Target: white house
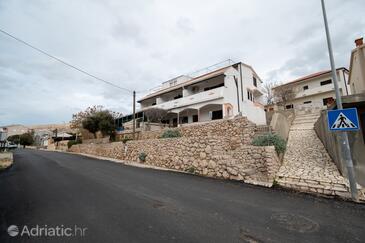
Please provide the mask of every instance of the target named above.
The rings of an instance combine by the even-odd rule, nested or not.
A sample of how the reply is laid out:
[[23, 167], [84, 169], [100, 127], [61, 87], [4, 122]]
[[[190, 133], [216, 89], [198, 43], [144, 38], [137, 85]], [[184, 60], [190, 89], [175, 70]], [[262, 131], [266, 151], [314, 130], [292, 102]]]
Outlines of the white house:
[[160, 108], [168, 111], [168, 116], [165, 122], [172, 126], [176, 126], [180, 124], [200, 122], [233, 117], [240, 114], [247, 117], [252, 122], [258, 124], [266, 124], [263, 99], [262, 81], [252, 67], [246, 64], [240, 62], [223, 67], [193, 78], [189, 76], [183, 75], [162, 83], [163, 84], [149, 94], [138, 100], [141, 107], [141, 111], [151, 108]]
[[360, 38], [355, 40], [356, 48], [352, 50], [351, 55], [350, 64], [349, 85], [350, 85], [352, 94], [354, 94], [365, 93], [365, 45], [363, 42], [363, 38]]
[[[286, 103], [285, 109], [306, 109], [311, 108], [322, 109], [326, 109], [328, 104], [335, 100], [335, 95], [334, 86], [331, 75], [331, 70], [324, 71], [315, 73], [302, 77], [290, 82], [274, 87], [273, 90], [274, 93], [279, 89], [289, 88], [293, 90], [295, 96], [290, 100]], [[338, 85], [342, 96], [351, 94], [350, 86], [348, 84], [348, 76], [349, 72], [346, 68], [342, 67], [335, 70], [337, 70]]]

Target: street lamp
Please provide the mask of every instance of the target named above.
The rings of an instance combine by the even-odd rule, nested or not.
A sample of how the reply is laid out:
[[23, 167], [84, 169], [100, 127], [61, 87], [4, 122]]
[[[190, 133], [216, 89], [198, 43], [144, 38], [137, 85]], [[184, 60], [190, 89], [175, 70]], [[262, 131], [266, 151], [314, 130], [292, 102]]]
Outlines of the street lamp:
[[[350, 185], [352, 199], [355, 201], [358, 201], [358, 196], [356, 183], [353, 165], [353, 161], [352, 161], [350, 148], [348, 139], [348, 135], [346, 131], [344, 132], [339, 132], [340, 143], [340, 147], [341, 161], [345, 161], [347, 169], [348, 177]], [[324, 21], [327, 42], [330, 61], [332, 73], [332, 78], [334, 85], [336, 95], [336, 99], [337, 109], [343, 109], [341, 96], [338, 85], [336, 69], [334, 60], [330, 35], [328, 25], [326, 12], [324, 0], [321, 0], [322, 9]]]

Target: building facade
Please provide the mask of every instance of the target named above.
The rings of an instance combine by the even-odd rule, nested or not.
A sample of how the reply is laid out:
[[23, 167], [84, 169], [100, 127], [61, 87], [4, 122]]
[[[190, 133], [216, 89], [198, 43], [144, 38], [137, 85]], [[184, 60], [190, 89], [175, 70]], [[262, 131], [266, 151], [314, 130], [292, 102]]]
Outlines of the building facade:
[[232, 118], [237, 115], [245, 116], [252, 122], [258, 124], [265, 124], [265, 114], [263, 106], [264, 94], [262, 88], [262, 81], [251, 66], [240, 62], [226, 66], [193, 78], [192, 77], [183, 75], [165, 82], [159, 87], [138, 101], [141, 107], [141, 111], [152, 108], [160, 108], [168, 111], [168, 115], [164, 121], [171, 126], [176, 126], [187, 123], [202, 122], [226, 118]]
[[363, 38], [360, 38], [355, 40], [356, 48], [352, 50], [351, 55], [350, 63], [349, 80], [349, 86], [350, 84], [352, 94], [356, 94], [365, 93], [365, 45], [363, 42]]
[[[336, 96], [335, 93], [333, 81], [331, 75], [331, 70], [328, 70], [312, 74], [281, 85], [277, 86], [273, 88], [273, 93], [278, 92], [282, 89], [292, 89], [294, 94], [289, 100], [285, 102], [284, 109], [293, 109], [297, 110], [304, 109], [326, 109], [330, 104], [334, 102]], [[338, 85], [342, 96], [351, 94], [350, 86], [348, 84], [348, 78], [349, 72], [346, 68], [342, 67], [337, 69]]]

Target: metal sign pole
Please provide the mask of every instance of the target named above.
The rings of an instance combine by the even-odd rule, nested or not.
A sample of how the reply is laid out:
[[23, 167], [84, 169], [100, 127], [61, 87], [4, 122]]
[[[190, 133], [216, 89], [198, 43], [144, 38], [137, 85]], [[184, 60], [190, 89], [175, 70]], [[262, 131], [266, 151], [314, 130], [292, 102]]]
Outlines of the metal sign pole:
[[[351, 156], [351, 152], [349, 144], [347, 132], [339, 132], [340, 144], [340, 149], [342, 160], [345, 161], [347, 169], [348, 177], [350, 185], [352, 199], [355, 201], [358, 201], [358, 195], [355, 177], [353, 166], [353, 162]], [[334, 60], [330, 35], [328, 25], [326, 12], [324, 0], [321, 0], [323, 15], [327, 41], [329, 55], [332, 72], [332, 78], [334, 85], [336, 96], [337, 109], [343, 109], [341, 96], [338, 85], [336, 69]]]

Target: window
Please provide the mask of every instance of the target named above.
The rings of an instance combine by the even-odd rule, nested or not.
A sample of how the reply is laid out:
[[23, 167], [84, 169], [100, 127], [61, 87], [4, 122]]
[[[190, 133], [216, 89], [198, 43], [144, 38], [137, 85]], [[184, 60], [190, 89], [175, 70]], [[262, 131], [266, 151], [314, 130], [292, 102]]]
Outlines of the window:
[[151, 104], [153, 105], [152, 106], [156, 105], [156, 102], [155, 102]]
[[304, 86], [303, 85], [303, 90], [308, 90], [308, 85]]
[[284, 108], [289, 109], [293, 109], [293, 104], [289, 104], [291, 105], [286, 105], [286, 107]]
[[323, 106], [326, 106], [333, 103], [334, 101], [335, 100], [331, 97], [330, 97], [323, 99]]
[[199, 92], [199, 86], [195, 86], [193, 87], [192, 88], [192, 93], [194, 93], [194, 94]]
[[303, 104], [309, 104], [313, 102], [311, 101], [307, 101], [303, 102]]
[[253, 77], [253, 84], [256, 88], [257, 86], [257, 81], [256, 77]]
[[174, 97], [174, 99], [178, 99], [184, 97], [180, 94], [178, 94], [178, 95]]
[[332, 82], [332, 80], [328, 80], [320, 82], [320, 84], [321, 86], [331, 84]]
[[247, 90], [247, 99], [253, 101], [254, 99], [251, 91], [249, 90]]
[[212, 114], [211, 119], [213, 120], [222, 119], [223, 117], [223, 111], [221, 110], [217, 110], [219, 111], [212, 111]]
[[217, 88], [224, 86], [224, 83], [219, 84], [214, 86], [204, 88], [204, 91], [206, 91]]
[[193, 118], [193, 122], [198, 122], [198, 115], [193, 115], [192, 118]]
[[183, 124], [188, 123], [188, 118], [189, 117], [185, 116], [181, 118], [181, 123]]

